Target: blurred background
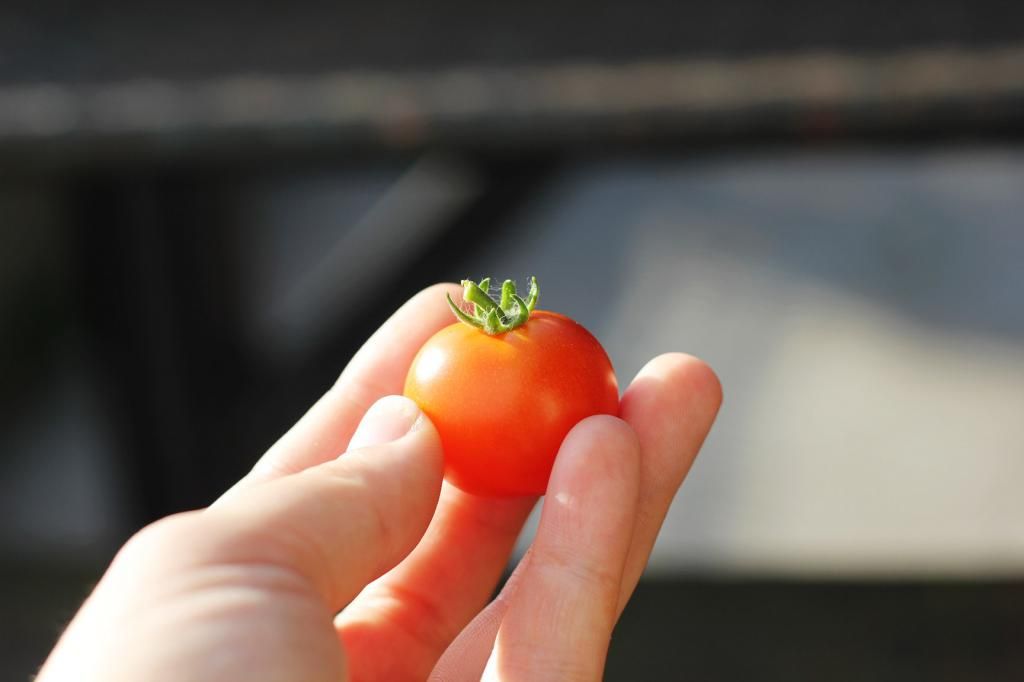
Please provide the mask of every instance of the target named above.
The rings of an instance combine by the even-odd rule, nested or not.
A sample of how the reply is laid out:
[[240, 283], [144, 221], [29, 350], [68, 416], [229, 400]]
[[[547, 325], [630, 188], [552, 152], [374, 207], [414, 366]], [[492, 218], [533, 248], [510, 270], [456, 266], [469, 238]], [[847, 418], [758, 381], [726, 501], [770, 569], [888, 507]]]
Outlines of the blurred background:
[[666, 524], [649, 571], [612, 642], [608, 680], [1024, 680], [1024, 4], [973, 0], [911, 0], [882, 8], [849, 0], [590, 3], [371, 2], [266, 4], [223, 2], [191, 10], [162, 1], [72, 5], [12, 0], [0, 7], [0, 451], [0, 678], [28, 679], [124, 538], [157, 516], [210, 503], [329, 386], [354, 350], [408, 295], [441, 278], [539, 276], [545, 307], [571, 314], [605, 342], [623, 386], [648, 358], [667, 349], [697, 353], [718, 370], [727, 396], [718, 422]]

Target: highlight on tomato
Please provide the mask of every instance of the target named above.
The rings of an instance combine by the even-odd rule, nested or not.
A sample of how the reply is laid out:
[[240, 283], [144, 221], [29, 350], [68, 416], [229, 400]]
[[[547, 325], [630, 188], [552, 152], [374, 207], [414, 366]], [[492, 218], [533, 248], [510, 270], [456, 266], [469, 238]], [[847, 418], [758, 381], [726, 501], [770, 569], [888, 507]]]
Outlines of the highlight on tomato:
[[526, 299], [518, 294], [515, 283], [506, 279], [497, 298], [490, 295], [490, 277], [478, 282], [463, 280], [464, 311], [449, 295], [447, 301], [458, 321], [436, 333], [424, 344], [412, 362], [403, 393], [417, 403], [439, 431], [445, 455], [446, 479], [462, 490], [473, 494], [499, 497], [543, 494], [562, 440], [577, 422], [595, 414], [618, 415], [619, 396], [616, 378], [609, 357], [596, 338], [577, 322], [557, 313], [535, 309], [539, 294], [536, 278], [531, 278]]

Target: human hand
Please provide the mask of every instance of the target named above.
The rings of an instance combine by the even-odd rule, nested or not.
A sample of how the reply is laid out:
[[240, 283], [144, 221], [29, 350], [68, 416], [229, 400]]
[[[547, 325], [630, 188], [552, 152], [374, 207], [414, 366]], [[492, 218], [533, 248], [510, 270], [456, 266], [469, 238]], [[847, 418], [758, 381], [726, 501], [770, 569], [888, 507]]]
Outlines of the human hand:
[[416, 349], [451, 319], [442, 295], [458, 287], [439, 285], [420, 293], [391, 317], [354, 358], [334, 386], [256, 465], [251, 473], [208, 509], [176, 515], [147, 527], [127, 543], [61, 639], [37, 679], [41, 682], [92, 680], [411, 680], [530, 679], [600, 679], [611, 631], [642, 572], [666, 512], [717, 412], [722, 394], [714, 374], [700, 361], [679, 354], [661, 355], [644, 367], [623, 395], [619, 419], [600, 415], [582, 421], [567, 437], [556, 459], [536, 540], [499, 597], [483, 613], [535, 499], [481, 499], [442, 483], [443, 459], [436, 432], [411, 401], [397, 397]]

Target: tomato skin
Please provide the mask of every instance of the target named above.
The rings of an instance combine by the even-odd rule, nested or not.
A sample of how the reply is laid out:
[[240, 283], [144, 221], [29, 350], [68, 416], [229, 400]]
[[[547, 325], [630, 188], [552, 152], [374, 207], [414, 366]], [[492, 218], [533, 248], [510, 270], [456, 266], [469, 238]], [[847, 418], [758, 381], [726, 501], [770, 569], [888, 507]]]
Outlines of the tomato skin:
[[611, 362], [598, 341], [579, 324], [561, 314], [537, 310], [524, 325], [494, 337], [458, 321], [438, 332], [419, 350], [406, 379], [404, 394], [416, 402], [437, 428], [444, 448], [447, 480], [466, 492], [497, 497], [544, 494], [559, 445], [572, 427], [583, 418], [597, 414], [617, 415], [619, 404], [618, 388]]

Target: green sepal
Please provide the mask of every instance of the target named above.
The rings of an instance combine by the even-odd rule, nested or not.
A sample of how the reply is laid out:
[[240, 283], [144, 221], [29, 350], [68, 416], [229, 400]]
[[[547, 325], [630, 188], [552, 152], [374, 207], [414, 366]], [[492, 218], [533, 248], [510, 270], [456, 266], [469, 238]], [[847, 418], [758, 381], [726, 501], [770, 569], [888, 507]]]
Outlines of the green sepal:
[[516, 287], [514, 281], [510, 280], [505, 280], [502, 285], [500, 301], [499, 306], [506, 316], [510, 316], [510, 309], [513, 301], [512, 298], [516, 293]]
[[[483, 292], [489, 296], [490, 291], [491, 277], [485, 277], [480, 281], [478, 286]], [[473, 309], [476, 315], [480, 316], [486, 312], [479, 304], [473, 303]]]
[[508, 330], [502, 321], [497, 308], [493, 308], [488, 313], [484, 319], [483, 324], [483, 328], [486, 333], [490, 335], [494, 335], [502, 333]]
[[527, 308], [531, 313], [534, 309], [539, 297], [539, 289], [535, 275], [530, 277], [530, 286], [526, 302]]
[[531, 311], [526, 301], [516, 294], [513, 294], [512, 296], [516, 305], [516, 314], [509, 324], [509, 328], [514, 328], [526, 323], [530, 315]]
[[482, 329], [484, 325], [477, 318], [468, 314], [459, 307], [453, 300], [450, 294], [446, 294], [447, 302], [452, 311], [460, 321], [475, 327]]
[[481, 309], [480, 314], [488, 313], [498, 306], [483, 289], [477, 284], [471, 280], [463, 280], [463, 297], [465, 301], [472, 303]]

